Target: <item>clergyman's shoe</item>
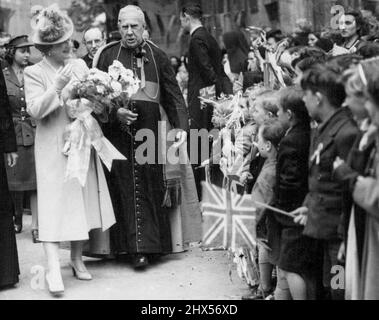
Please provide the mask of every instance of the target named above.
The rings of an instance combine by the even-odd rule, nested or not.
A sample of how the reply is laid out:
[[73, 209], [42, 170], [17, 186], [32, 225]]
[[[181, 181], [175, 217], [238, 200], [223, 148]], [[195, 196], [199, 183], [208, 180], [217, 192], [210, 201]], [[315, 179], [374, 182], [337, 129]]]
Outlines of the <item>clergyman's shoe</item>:
[[133, 265], [135, 269], [140, 269], [144, 268], [149, 264], [148, 260], [146, 256], [142, 254], [136, 254], [134, 257], [133, 261]]
[[22, 231], [22, 225], [18, 224], [15, 224], [14, 226], [15, 232], [16, 234], [20, 234]]
[[23, 226], [23, 219], [22, 214], [17, 216], [14, 219], [14, 228], [16, 233], [18, 234], [22, 232]]

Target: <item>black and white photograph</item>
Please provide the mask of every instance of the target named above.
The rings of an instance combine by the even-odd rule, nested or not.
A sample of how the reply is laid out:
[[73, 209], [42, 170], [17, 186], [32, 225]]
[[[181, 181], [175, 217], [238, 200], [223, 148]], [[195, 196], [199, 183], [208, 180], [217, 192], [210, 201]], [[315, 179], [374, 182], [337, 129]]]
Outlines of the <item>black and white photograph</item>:
[[236, 319], [243, 309], [252, 310], [255, 300], [379, 300], [379, 0], [0, 0], [0, 301], [29, 300], [117, 300], [137, 302], [136, 314], [162, 319], [179, 317], [220, 316]]

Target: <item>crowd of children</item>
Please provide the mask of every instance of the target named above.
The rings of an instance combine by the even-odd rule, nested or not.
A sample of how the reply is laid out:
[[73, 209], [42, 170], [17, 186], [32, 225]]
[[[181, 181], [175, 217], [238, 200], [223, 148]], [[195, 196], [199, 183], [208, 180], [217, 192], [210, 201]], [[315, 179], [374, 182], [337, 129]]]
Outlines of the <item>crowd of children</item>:
[[271, 210], [265, 206], [257, 206], [257, 257], [259, 268], [259, 286], [252, 288], [252, 293], [243, 299], [305, 300], [310, 299], [379, 299], [379, 267], [379, 185], [378, 181], [379, 159], [377, 150], [379, 118], [379, 58], [362, 59], [360, 55], [348, 53], [335, 57], [322, 54], [317, 50], [306, 49], [292, 58], [292, 70], [294, 74], [292, 84], [278, 90], [256, 86], [245, 91], [240, 107], [244, 110], [246, 126], [235, 132], [235, 144], [244, 158], [249, 158], [240, 175], [240, 183], [251, 186], [249, 192], [254, 200], [280, 210]]

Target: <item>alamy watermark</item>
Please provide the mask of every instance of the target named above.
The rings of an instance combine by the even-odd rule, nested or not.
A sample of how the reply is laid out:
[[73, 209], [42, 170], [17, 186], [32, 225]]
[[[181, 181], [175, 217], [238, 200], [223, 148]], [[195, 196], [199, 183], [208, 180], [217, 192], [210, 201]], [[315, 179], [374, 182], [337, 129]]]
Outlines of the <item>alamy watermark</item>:
[[[205, 129], [191, 129], [187, 138], [187, 143], [178, 148], [175, 144], [178, 129], [173, 129], [167, 132], [167, 125], [165, 121], [158, 121], [158, 137], [152, 129], [140, 129], [134, 134], [133, 138], [137, 145], [135, 149], [135, 160], [139, 165], [150, 164], [171, 164], [173, 165], [190, 163], [194, 165], [199, 165], [204, 161], [209, 159], [213, 164], [219, 164], [220, 156], [220, 152], [211, 152], [212, 148], [212, 142], [221, 138], [222, 131], [218, 129], [213, 129], [209, 131]], [[235, 156], [237, 157], [239, 148], [236, 148]], [[244, 128], [242, 128], [238, 135], [243, 133]], [[242, 153], [240, 156], [243, 157]]]
[[331, 269], [330, 273], [333, 274], [330, 285], [333, 290], [344, 290], [345, 288], [345, 279], [346, 281], [345, 274], [345, 269], [343, 266], [339, 265], [334, 265]]
[[44, 290], [45, 288], [45, 278], [46, 270], [43, 266], [37, 265], [36, 265], [31, 268], [30, 272], [32, 275], [31, 282], [30, 280], [30, 285], [33, 290]]

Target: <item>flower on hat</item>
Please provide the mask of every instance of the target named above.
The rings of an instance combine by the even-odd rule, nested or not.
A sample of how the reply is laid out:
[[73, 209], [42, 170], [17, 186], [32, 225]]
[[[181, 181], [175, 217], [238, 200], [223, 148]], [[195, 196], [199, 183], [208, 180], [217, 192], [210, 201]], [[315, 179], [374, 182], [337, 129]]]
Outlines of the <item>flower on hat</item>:
[[36, 22], [34, 26], [39, 37], [39, 40], [46, 43], [53, 43], [65, 37], [72, 27], [72, 22], [68, 15], [62, 11], [60, 9], [56, 3], [46, 8], [41, 11], [36, 19]]

